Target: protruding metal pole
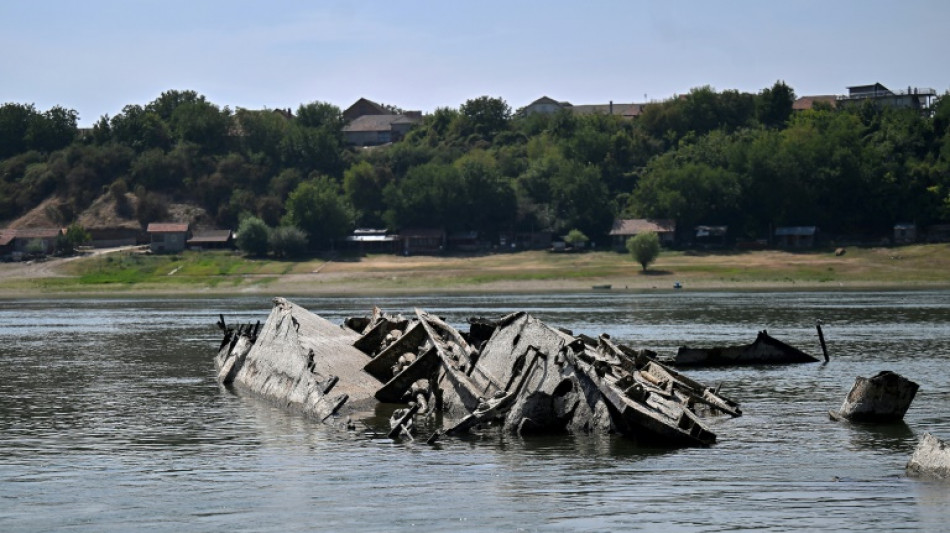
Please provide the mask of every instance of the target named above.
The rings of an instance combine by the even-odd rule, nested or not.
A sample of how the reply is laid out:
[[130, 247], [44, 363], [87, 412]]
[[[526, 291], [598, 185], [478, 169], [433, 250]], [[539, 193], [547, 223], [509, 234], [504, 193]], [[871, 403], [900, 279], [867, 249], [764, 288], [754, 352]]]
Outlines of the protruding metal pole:
[[830, 360], [827, 349], [826, 344], [821, 326], [822, 323], [820, 319], [816, 321], [816, 327], [818, 334], [819, 339], [825, 362], [829, 362]]

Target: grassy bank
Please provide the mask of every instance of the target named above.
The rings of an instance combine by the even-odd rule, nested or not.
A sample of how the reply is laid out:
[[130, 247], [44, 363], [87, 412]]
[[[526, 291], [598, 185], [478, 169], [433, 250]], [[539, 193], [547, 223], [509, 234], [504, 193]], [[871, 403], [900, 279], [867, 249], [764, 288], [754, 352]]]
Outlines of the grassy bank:
[[689, 289], [880, 287], [950, 287], [950, 244], [935, 244], [888, 248], [847, 248], [847, 253], [839, 257], [828, 251], [801, 252], [759, 251], [705, 253], [693, 252], [664, 252], [646, 273], [627, 255], [608, 252], [561, 254], [533, 251], [508, 254], [456, 257], [403, 257], [387, 255], [360, 257], [319, 257], [298, 261], [252, 260], [231, 252], [187, 252], [175, 255], [152, 255], [125, 251], [69, 260], [56, 260], [30, 265], [0, 264], [0, 295], [164, 293], [201, 293], [218, 294], [253, 292], [280, 294], [309, 294], [386, 293], [439, 291], [492, 292], [566, 290], [587, 290], [596, 285], [610, 285], [615, 289], [645, 290], [670, 288], [677, 280]]

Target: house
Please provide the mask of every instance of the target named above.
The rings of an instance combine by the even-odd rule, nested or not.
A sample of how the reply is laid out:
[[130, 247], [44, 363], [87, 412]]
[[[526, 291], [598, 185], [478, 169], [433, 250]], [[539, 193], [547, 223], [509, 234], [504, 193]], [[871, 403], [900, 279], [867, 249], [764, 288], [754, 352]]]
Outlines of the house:
[[615, 103], [611, 101], [605, 104], [574, 105], [566, 101], [558, 101], [544, 95], [525, 107], [521, 112], [525, 116], [536, 114], [552, 114], [562, 109], [567, 109], [578, 115], [591, 115], [595, 114], [610, 115], [617, 115], [627, 119], [632, 119], [640, 116], [646, 104], [632, 103]]
[[615, 103], [611, 101], [606, 104], [580, 105], [576, 105], [572, 107], [573, 113], [577, 115], [617, 115], [627, 119], [631, 119], [639, 117], [647, 104], [629, 103]]
[[609, 234], [611, 238], [613, 246], [619, 251], [626, 251], [626, 241], [630, 238], [639, 234], [652, 232], [657, 234], [661, 244], [669, 246], [674, 244], [676, 227], [675, 220], [669, 219], [619, 219], [614, 222], [612, 229]]
[[896, 244], [909, 244], [917, 241], [917, 231], [916, 224], [910, 223], [896, 223], [893, 228], [893, 242]]
[[188, 223], [150, 223], [146, 231], [150, 239], [150, 251], [157, 253], [161, 253], [165, 252], [172, 253], [180, 252], [184, 250], [190, 232]]
[[57, 240], [63, 233], [62, 228], [21, 228], [0, 230], [0, 253], [17, 258], [24, 254], [37, 253], [48, 255], [55, 251]]
[[782, 248], [811, 248], [815, 246], [815, 240], [818, 230], [816, 226], [789, 226], [785, 227], [778, 227], [775, 231], [775, 246]]
[[797, 99], [793, 102], [792, 109], [794, 111], [802, 111], [814, 109], [815, 104], [825, 104], [833, 109], [837, 107], [838, 95], [814, 95], [812, 96], [803, 96]]
[[373, 253], [399, 253], [400, 239], [398, 235], [390, 235], [386, 229], [358, 228], [349, 236], [344, 239], [344, 246], [351, 249], [356, 249], [360, 254]]
[[695, 227], [694, 243], [699, 246], [704, 247], [720, 247], [725, 246], [728, 232], [728, 226], [712, 226], [702, 225]]
[[936, 242], [950, 242], [950, 224], [935, 224], [927, 227], [926, 234], [927, 242], [935, 243]]
[[131, 225], [125, 226], [99, 227], [86, 228], [91, 238], [91, 245], [96, 248], [106, 248], [137, 245], [140, 242], [144, 242], [145, 237], [136, 222], [135, 226]]
[[534, 114], [551, 114], [555, 113], [561, 109], [571, 107], [570, 102], [560, 102], [546, 96], [542, 96], [528, 105], [522, 110], [522, 114], [526, 116]]
[[459, 231], [448, 234], [447, 241], [448, 249], [460, 251], [477, 251], [483, 248], [483, 243], [479, 239], [479, 235], [478, 231]]
[[848, 87], [848, 95], [838, 99], [838, 105], [859, 105], [866, 102], [870, 102], [876, 106], [922, 110], [929, 109], [931, 104], [938, 94], [931, 88], [915, 88], [908, 86], [907, 90], [892, 91], [878, 82], [873, 84]]
[[396, 115], [397, 113], [377, 103], [365, 98], [360, 98], [352, 105], [342, 112], [343, 117], [345, 122], [350, 122], [360, 117], [368, 115]]
[[429, 228], [414, 228], [401, 230], [399, 235], [402, 242], [403, 254], [407, 256], [413, 254], [440, 254], [445, 250], [446, 242], [446, 233], [443, 229]]
[[348, 144], [354, 146], [377, 146], [394, 142], [401, 140], [414, 124], [419, 122], [422, 118], [415, 118], [411, 116], [402, 114], [384, 114], [380, 115], [363, 115], [348, 123], [343, 129], [344, 141]]
[[190, 249], [202, 250], [207, 249], [234, 249], [234, 238], [232, 230], [228, 229], [222, 230], [207, 230], [195, 231], [193, 235], [186, 241], [186, 245]]

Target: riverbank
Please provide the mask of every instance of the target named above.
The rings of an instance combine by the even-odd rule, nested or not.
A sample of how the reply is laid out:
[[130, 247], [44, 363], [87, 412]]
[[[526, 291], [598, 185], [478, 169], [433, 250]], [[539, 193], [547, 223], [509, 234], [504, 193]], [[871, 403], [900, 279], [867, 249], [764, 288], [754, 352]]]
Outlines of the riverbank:
[[75, 295], [175, 294], [390, 294], [436, 292], [489, 293], [606, 290], [671, 290], [676, 282], [688, 290], [783, 290], [853, 288], [917, 288], [950, 287], [950, 244], [932, 244], [900, 247], [850, 248], [840, 257], [829, 251], [790, 252], [773, 250], [698, 252], [663, 252], [645, 273], [628, 255], [609, 252], [555, 254], [541, 251], [469, 256], [412, 256], [374, 255], [362, 257], [327, 256], [298, 261], [254, 260], [229, 252], [187, 252], [175, 255], [150, 255], [133, 248], [88, 257], [53, 259], [45, 262], [0, 264], [0, 297]]

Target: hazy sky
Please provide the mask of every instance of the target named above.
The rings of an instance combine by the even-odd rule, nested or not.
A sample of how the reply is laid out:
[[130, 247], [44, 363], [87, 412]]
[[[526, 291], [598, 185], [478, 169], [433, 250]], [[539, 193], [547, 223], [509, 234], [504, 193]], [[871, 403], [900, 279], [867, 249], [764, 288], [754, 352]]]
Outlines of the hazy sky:
[[168, 89], [194, 89], [217, 105], [252, 109], [296, 107], [303, 103], [323, 100], [344, 108], [360, 97], [427, 112], [439, 107], [457, 107], [468, 99], [483, 95], [503, 97], [514, 109], [544, 95], [578, 104], [662, 100], [700, 86], [756, 92], [782, 79], [800, 95], [846, 93], [846, 86], [880, 82], [889, 88], [928, 87], [942, 93], [950, 89], [950, 3], [945, 0], [877, 1], [580, 1], [378, 1], [110, 0], [2, 0], [0, 12], [0, 102], [34, 103], [41, 111], [58, 104], [79, 111], [81, 126], [89, 126], [103, 114], [116, 115], [127, 104], [146, 104]]

